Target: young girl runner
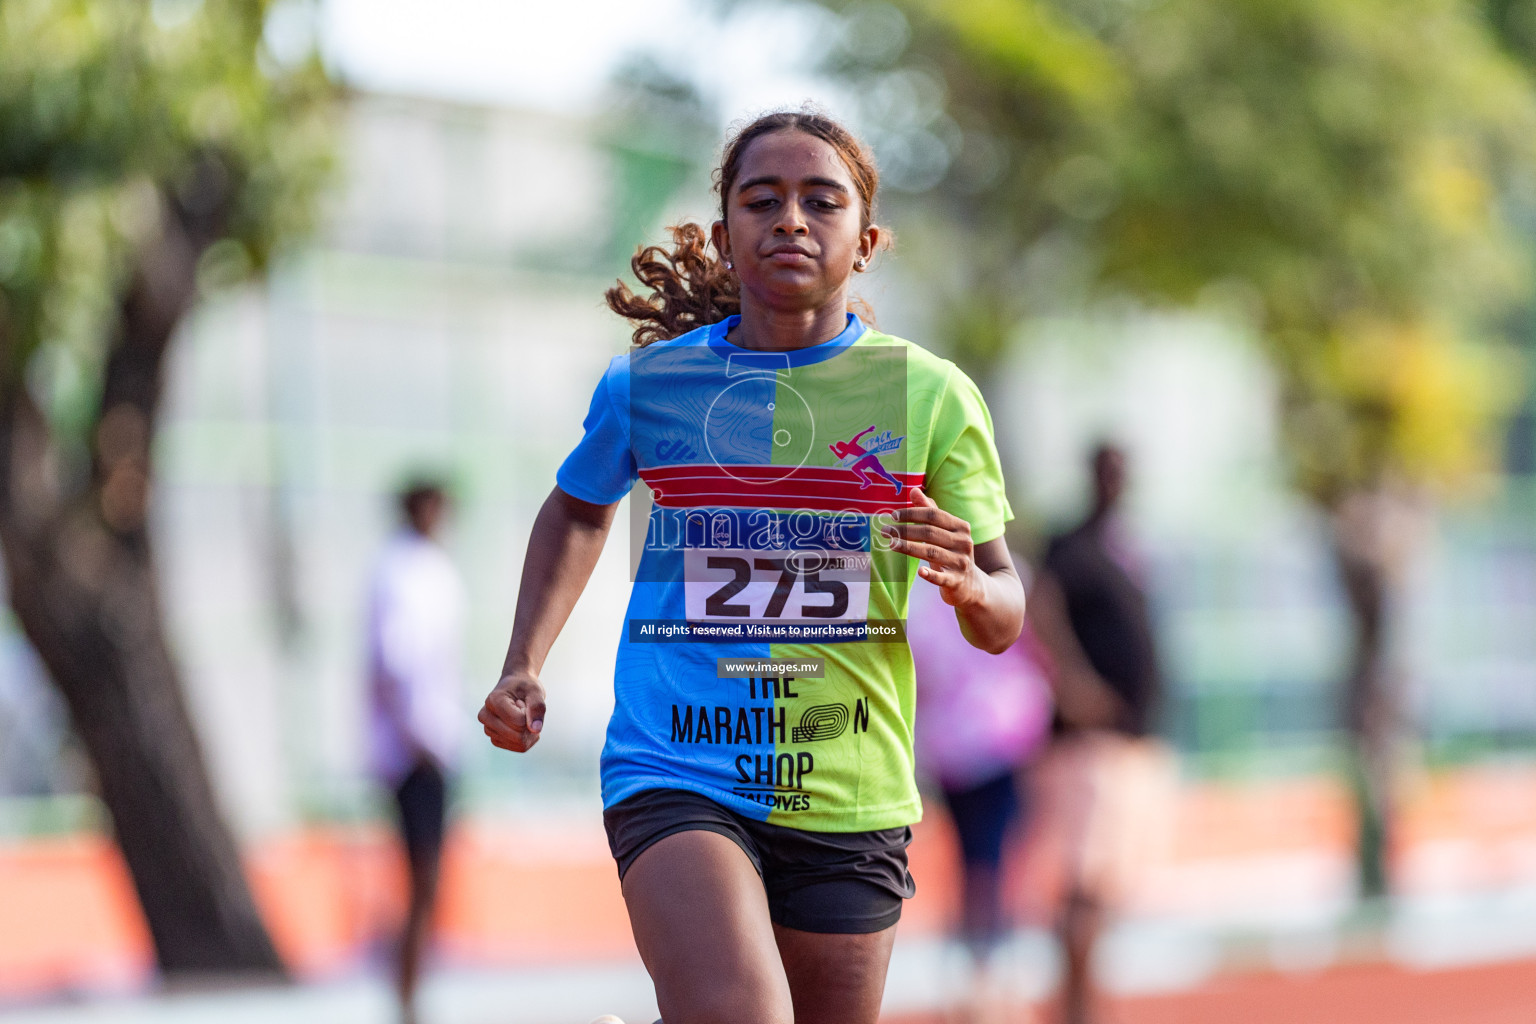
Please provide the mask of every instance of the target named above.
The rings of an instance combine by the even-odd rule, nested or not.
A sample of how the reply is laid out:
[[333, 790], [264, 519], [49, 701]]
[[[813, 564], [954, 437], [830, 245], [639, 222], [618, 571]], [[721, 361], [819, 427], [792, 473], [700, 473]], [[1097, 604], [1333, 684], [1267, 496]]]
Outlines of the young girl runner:
[[848, 310], [851, 275], [866, 269], [882, 238], [873, 221], [877, 173], [864, 147], [840, 125], [815, 112], [772, 113], [748, 124], [727, 143], [717, 180], [722, 215], [706, 236], [692, 223], [674, 230], [675, 250], [641, 249], [633, 266], [653, 295], [641, 299], [621, 285], [607, 294], [611, 307], [637, 323], [634, 350], [613, 360], [594, 392], [583, 439], [562, 465], [530, 538], [507, 661], [478, 718], [495, 746], [522, 753], [538, 742], [547, 707], [539, 670], [598, 559], [618, 502], [641, 478], [655, 502], [618, 653], [613, 714], [602, 759], [604, 819], [636, 939], [666, 1024], [874, 1024], [903, 899], [914, 894], [905, 850], [921, 810], [913, 778], [913, 667], [900, 627], [911, 585], [937, 585], [970, 644], [995, 653], [1010, 647], [1022, 629], [1024, 594], [1001, 537], [1008, 509], [988, 412], [975, 385], [951, 363], [867, 326]]

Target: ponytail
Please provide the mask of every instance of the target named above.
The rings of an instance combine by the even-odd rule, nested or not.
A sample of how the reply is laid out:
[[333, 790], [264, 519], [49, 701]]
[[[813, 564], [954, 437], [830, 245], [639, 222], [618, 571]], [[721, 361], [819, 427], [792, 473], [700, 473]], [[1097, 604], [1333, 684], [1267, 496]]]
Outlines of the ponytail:
[[631, 269], [640, 283], [650, 289], [650, 295], [642, 298], [620, 280], [604, 294], [611, 310], [634, 323], [633, 343], [640, 348], [658, 340], [669, 340], [701, 326], [716, 323], [740, 311], [739, 282], [709, 250], [709, 242], [702, 227], [691, 221], [672, 227], [673, 250], [658, 245], [642, 246], [631, 260]]

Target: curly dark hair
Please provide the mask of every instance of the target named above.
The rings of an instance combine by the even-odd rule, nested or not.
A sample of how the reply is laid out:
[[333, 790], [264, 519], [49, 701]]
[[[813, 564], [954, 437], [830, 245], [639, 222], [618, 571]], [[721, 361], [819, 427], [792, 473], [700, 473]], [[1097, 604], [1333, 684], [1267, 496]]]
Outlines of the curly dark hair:
[[[704, 228], [693, 221], [670, 227], [674, 247], [651, 245], [639, 247], [630, 264], [637, 280], [651, 290], [649, 296], [639, 296], [620, 280], [604, 294], [610, 309], [634, 323], [633, 343], [638, 346], [673, 338], [703, 325], [715, 323], [740, 311], [739, 281], [716, 254], [711, 253], [709, 237]], [[861, 228], [868, 228], [874, 219], [878, 172], [872, 155], [854, 135], [830, 117], [809, 108], [764, 114], [739, 129], [728, 139], [713, 183], [720, 199], [720, 216], [724, 220], [730, 191], [739, 174], [741, 160], [749, 144], [761, 136], [795, 129], [823, 140], [842, 156], [861, 202]]]

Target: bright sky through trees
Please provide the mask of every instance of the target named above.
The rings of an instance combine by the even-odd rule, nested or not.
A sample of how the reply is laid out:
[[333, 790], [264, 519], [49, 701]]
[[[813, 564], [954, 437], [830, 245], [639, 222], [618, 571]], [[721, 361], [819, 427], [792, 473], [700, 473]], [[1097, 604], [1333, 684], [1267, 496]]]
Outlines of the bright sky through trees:
[[817, 33], [793, 11], [749, 8], [725, 19], [710, 13], [699, 0], [564, 0], [558, 3], [485, 0], [323, 0], [321, 33], [328, 62], [344, 81], [363, 88], [566, 111], [591, 109], [611, 72], [629, 54], [643, 50], [659, 55], [712, 93], [727, 119], [811, 98], [833, 103], [828, 84], [807, 73], [803, 45]]

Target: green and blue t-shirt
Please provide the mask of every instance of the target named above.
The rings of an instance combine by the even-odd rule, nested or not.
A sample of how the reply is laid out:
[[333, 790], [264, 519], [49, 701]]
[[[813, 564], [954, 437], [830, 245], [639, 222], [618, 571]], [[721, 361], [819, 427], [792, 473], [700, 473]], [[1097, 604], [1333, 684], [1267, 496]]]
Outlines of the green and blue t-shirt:
[[[572, 497], [599, 504], [616, 503], [641, 479], [653, 502], [617, 657], [614, 710], [601, 760], [605, 808], [649, 788], [694, 790], [745, 816], [814, 831], [866, 831], [911, 823], [922, 815], [913, 775], [914, 669], [900, 626], [918, 562], [889, 550], [879, 529], [920, 484], [939, 506], [969, 522], [976, 544], [998, 538], [1010, 517], [989, 413], [975, 384], [952, 364], [909, 342], [874, 331], [849, 314], [846, 330], [828, 342], [790, 352], [742, 350], [725, 339], [737, 317], [614, 358], [595, 390], [582, 440], [558, 470], [557, 483]], [[821, 661], [825, 675], [723, 675], [723, 659]]]

